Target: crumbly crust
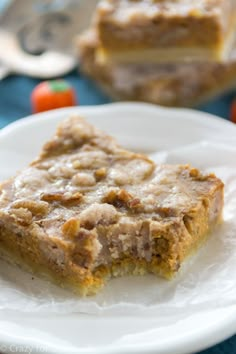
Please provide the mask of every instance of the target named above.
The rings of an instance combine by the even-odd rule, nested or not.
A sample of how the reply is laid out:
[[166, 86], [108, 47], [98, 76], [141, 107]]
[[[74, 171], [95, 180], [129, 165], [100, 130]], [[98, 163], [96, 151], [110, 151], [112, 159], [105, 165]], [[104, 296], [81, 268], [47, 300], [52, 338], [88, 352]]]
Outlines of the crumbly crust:
[[145, 156], [124, 150], [113, 139], [78, 117], [73, 117], [61, 123], [55, 136], [45, 145], [39, 158], [14, 178], [3, 183], [1, 187], [0, 200], [0, 249], [18, 264], [29, 267], [34, 272], [47, 275], [61, 286], [68, 287], [83, 295], [96, 293], [110, 276], [151, 272], [162, 275], [168, 278], [176, 273], [185, 257], [205, 239], [214, 225], [220, 222], [223, 203], [223, 183], [212, 174], [204, 176], [197, 170], [188, 166], [157, 166]]
[[235, 48], [232, 53], [232, 57], [227, 63], [210, 63], [158, 64], [155, 65], [151, 64], [117, 64], [101, 63], [96, 60], [96, 52], [100, 45], [96, 31], [92, 29], [83, 34], [78, 41], [80, 60], [80, 68], [88, 75], [97, 81], [108, 94], [117, 99], [148, 102], [168, 106], [184, 106], [188, 107], [196, 105], [235, 87], [236, 69], [236, 55]]
[[[133, 50], [136, 56], [132, 56], [130, 60], [140, 60], [139, 55], [145, 59], [144, 55], [145, 50], [156, 49], [156, 60], [166, 61], [171, 59], [175, 49], [174, 61], [178, 60], [178, 54], [182, 60], [185, 53], [189, 53], [193, 58], [199, 53], [207, 56], [211, 59], [222, 59], [227, 53], [232, 44], [232, 35], [234, 31], [235, 23], [235, 4], [234, 0], [180, 0], [176, 1], [170, 0], [104, 0], [99, 3], [96, 14], [96, 25], [100, 42], [106, 56], [116, 60], [128, 62]], [[180, 49], [184, 49], [181, 57]], [[170, 57], [167, 53], [171, 50]]]

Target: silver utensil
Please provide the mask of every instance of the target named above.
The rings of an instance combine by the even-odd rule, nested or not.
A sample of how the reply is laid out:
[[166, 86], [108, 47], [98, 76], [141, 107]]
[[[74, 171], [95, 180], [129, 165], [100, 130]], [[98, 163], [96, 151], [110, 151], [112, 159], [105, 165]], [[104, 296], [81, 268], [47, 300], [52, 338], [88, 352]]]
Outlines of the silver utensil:
[[0, 79], [2, 79], [11, 73], [19, 73], [38, 78], [51, 78], [61, 76], [72, 70], [77, 65], [77, 56], [73, 48], [73, 38], [78, 34], [88, 27], [93, 12], [98, 0], [46, 0], [42, 1], [36, 0], [12, 0], [7, 8], [0, 17]]

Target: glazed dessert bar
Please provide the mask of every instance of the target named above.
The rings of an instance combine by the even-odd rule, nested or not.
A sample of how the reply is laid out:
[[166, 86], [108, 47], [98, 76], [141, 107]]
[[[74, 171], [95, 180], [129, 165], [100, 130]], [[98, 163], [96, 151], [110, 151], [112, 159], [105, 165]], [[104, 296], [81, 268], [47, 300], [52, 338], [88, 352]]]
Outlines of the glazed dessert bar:
[[213, 174], [203, 175], [197, 169], [182, 165], [171, 166], [165, 165], [156, 165], [144, 155], [132, 153], [121, 148], [114, 139], [92, 126], [81, 118], [73, 117], [61, 123], [55, 135], [44, 147], [39, 157], [27, 168], [15, 177], [1, 184], [0, 205], [0, 250], [3, 257], [38, 274], [45, 275], [61, 286], [69, 288], [82, 295], [94, 294], [103, 286], [110, 277], [131, 274], [153, 273], [169, 278], [177, 272], [186, 256], [192, 252], [206, 239], [213, 227], [221, 221], [223, 202], [223, 183]]
[[150, 64], [101, 63], [96, 57], [96, 52], [100, 45], [96, 31], [93, 28], [82, 35], [79, 40], [78, 44], [80, 59], [80, 69], [98, 83], [106, 93], [116, 99], [120, 100], [141, 101], [168, 106], [180, 106], [189, 107], [194, 106], [236, 87], [236, 52], [235, 45], [230, 58], [226, 63], [204, 63]]
[[197, 61], [223, 61], [228, 58], [233, 42], [236, 23], [236, 5], [235, 0], [115, 0], [102, 0], [98, 6], [96, 14], [96, 26], [101, 45], [98, 49], [97, 54], [100, 61], [116, 61], [128, 63], [153, 62], [174, 62], [186, 60]]

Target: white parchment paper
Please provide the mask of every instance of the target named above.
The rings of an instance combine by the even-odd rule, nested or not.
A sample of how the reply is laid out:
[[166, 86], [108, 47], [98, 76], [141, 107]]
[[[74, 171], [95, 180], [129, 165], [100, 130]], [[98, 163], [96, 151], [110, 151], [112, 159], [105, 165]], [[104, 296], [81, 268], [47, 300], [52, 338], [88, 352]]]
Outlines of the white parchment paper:
[[225, 182], [225, 199], [224, 222], [214, 233], [209, 240], [200, 250], [197, 254], [186, 262], [175, 279], [170, 282], [151, 275], [140, 277], [127, 277], [111, 280], [103, 290], [96, 296], [85, 298], [79, 298], [68, 292], [53, 285], [48, 282], [37, 278], [3, 261], [0, 261], [0, 310], [15, 310], [23, 312], [52, 313], [65, 313], [78, 312], [94, 314], [120, 314], [133, 315], [142, 313], [153, 315], [166, 316], [175, 313], [183, 314], [197, 312], [206, 309], [211, 309], [221, 306], [236, 305], [236, 175], [236, 142], [226, 140], [216, 144], [204, 142], [187, 146], [171, 151], [162, 151], [151, 156], [155, 161], [163, 163], [188, 163], [207, 172], [213, 172]]

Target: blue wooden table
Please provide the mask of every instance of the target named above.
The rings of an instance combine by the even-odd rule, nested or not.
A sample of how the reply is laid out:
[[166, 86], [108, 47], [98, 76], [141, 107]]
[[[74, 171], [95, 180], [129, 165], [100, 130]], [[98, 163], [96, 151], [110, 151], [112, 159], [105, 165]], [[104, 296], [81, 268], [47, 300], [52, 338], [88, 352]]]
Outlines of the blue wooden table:
[[[31, 91], [39, 81], [38, 80], [20, 76], [11, 76], [0, 82], [0, 127], [1, 127], [17, 119], [28, 115], [31, 113], [30, 104], [29, 105]], [[73, 85], [76, 90], [79, 102], [82, 105], [96, 105], [111, 102], [111, 99], [105, 95], [89, 80], [76, 71], [66, 76], [66, 79]], [[196, 108], [200, 110], [215, 114], [225, 119], [229, 118], [230, 105], [235, 93], [231, 93], [210, 102], [209, 103]]]

